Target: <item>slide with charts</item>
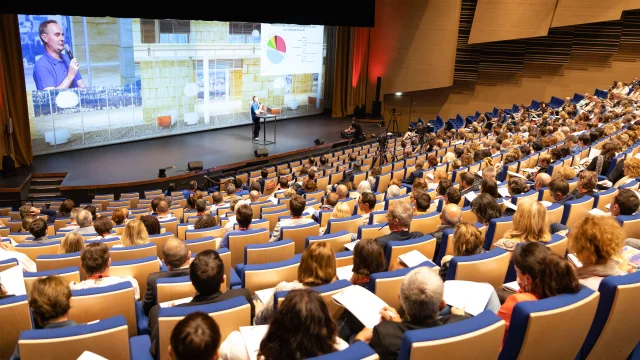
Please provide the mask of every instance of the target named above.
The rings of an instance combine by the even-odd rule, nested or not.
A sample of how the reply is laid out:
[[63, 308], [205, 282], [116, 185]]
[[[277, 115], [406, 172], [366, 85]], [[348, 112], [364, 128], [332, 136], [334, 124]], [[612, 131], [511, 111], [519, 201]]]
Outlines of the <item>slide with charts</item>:
[[260, 76], [288, 75], [293, 74], [318, 73], [322, 71], [323, 49], [323, 39], [324, 27], [319, 25], [268, 24], [262, 23]]

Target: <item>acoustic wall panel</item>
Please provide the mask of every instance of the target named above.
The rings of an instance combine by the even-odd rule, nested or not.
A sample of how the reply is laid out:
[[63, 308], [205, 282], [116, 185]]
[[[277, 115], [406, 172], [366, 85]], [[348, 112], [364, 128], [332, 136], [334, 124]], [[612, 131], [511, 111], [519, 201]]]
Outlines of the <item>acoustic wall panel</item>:
[[468, 44], [473, 44], [515, 39], [546, 36], [553, 17], [556, 0], [478, 0]]
[[623, 9], [640, 8], [640, 6], [635, 7], [632, 3], [638, 3], [638, 0], [627, 1], [623, 0], [558, 0], [551, 24], [551, 27], [559, 27], [573, 25], [607, 21], [620, 19]]

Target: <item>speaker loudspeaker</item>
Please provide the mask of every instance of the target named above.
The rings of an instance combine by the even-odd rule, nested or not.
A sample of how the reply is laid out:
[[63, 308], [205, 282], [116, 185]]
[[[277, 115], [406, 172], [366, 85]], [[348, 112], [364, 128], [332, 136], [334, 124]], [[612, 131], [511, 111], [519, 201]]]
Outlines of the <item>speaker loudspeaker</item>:
[[317, 146], [322, 145], [325, 143], [318, 138], [314, 140], [314, 144]]
[[2, 172], [3, 176], [7, 177], [16, 175], [17, 173], [16, 169], [15, 162], [11, 156], [7, 154], [5, 154], [2, 159]]
[[259, 148], [254, 151], [255, 156], [258, 157], [264, 157], [268, 156], [268, 150], [265, 148]]
[[203, 170], [203, 162], [201, 161], [190, 161], [188, 164], [188, 171], [201, 170]]
[[382, 115], [382, 104], [380, 100], [381, 82], [381, 77], [377, 77], [376, 88], [376, 92], [375, 99], [372, 104], [372, 117], [377, 118], [381, 117]]

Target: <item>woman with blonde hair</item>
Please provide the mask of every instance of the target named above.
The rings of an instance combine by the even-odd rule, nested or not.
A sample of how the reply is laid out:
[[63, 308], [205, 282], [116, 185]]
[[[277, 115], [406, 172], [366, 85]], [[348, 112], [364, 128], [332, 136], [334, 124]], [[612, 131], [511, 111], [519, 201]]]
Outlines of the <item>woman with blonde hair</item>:
[[[274, 292], [301, 289], [329, 284], [336, 280], [336, 270], [335, 253], [328, 243], [324, 242], [314, 242], [307, 247], [303, 253], [297, 273], [297, 280], [290, 282], [281, 282], [274, 288]], [[255, 320], [255, 325], [260, 325], [269, 324], [274, 314], [273, 296], [272, 295], [264, 306], [256, 311]]]
[[621, 227], [614, 217], [610, 216], [601, 216], [587, 215], [585, 219], [570, 233], [568, 246], [570, 252], [575, 254], [582, 264], [582, 266], [576, 270], [580, 283], [594, 290], [598, 290], [599, 284], [604, 277], [618, 275], [622, 275], [626, 272], [619, 267], [613, 257], [620, 255], [624, 243], [625, 235]]
[[568, 181], [576, 177], [577, 176], [576, 172], [572, 167], [568, 166], [562, 166], [558, 171], [554, 173], [554, 175], [553, 179], [560, 178]]
[[624, 177], [617, 181], [613, 186], [617, 188], [631, 181], [640, 176], [640, 159], [634, 157], [624, 161]]
[[479, 254], [486, 252], [483, 247], [484, 241], [484, 236], [480, 230], [470, 222], [460, 222], [455, 228], [453, 235], [453, 248], [454, 256], [448, 255], [443, 257], [441, 261], [441, 267], [439, 273], [443, 281], [446, 279], [450, 260], [455, 256], [467, 256]]
[[143, 222], [137, 219], [134, 219], [127, 223], [126, 227], [121, 239], [121, 245], [116, 245], [113, 247], [123, 247], [140, 245], [150, 243], [148, 232]]
[[353, 208], [350, 208], [350, 207], [347, 202], [339, 202], [334, 208], [331, 216], [330, 219], [338, 219], [345, 218], [349, 217], [353, 215]]
[[495, 242], [491, 247], [499, 247], [512, 252], [518, 244], [524, 242], [550, 242], [551, 235], [547, 228], [547, 210], [543, 205], [536, 201], [523, 198], [518, 201], [518, 206], [513, 218], [513, 228], [505, 233], [502, 239]]
[[84, 240], [81, 234], [75, 233], [67, 233], [61, 242], [59, 247], [58, 254], [66, 254], [73, 253], [81, 251], [84, 247]]

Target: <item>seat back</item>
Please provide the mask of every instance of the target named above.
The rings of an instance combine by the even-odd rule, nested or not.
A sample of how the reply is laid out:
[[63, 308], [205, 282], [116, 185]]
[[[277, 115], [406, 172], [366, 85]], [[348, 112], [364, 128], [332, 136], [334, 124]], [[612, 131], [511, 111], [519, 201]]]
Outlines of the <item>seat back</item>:
[[319, 233], [320, 224], [313, 222], [304, 224], [291, 226], [282, 226], [280, 234], [282, 239], [289, 239], [293, 241], [295, 245], [295, 254], [299, 254], [303, 252], [306, 244], [306, 240], [308, 237], [317, 236]]
[[335, 254], [336, 258], [336, 268], [342, 267], [345, 266], [353, 265], [353, 254], [352, 252], [347, 250], [347, 251], [336, 252]]
[[242, 287], [247, 289], [253, 294], [256, 290], [260, 290], [274, 287], [279, 283], [283, 281], [291, 282], [297, 279], [297, 273], [301, 256], [298, 255], [293, 258], [288, 260], [267, 264], [247, 265], [239, 264], [236, 268], [242, 281]]
[[80, 281], [80, 275], [79, 268], [76, 266], [66, 268], [46, 271], [30, 272], [25, 272], [23, 273], [25, 288], [28, 297], [33, 284], [37, 279], [49, 276], [55, 275], [60, 277], [68, 283], [73, 281], [78, 282]]
[[562, 215], [564, 211], [564, 206], [561, 204], [555, 203], [548, 207], [547, 208], [547, 222], [546, 224], [548, 228], [551, 224], [556, 223], [560, 223], [562, 219]]
[[56, 270], [71, 267], [78, 267], [80, 270], [80, 277], [82, 280], [86, 278], [86, 274], [85, 274], [81, 267], [80, 252], [74, 252], [76, 253], [49, 255], [42, 255], [36, 258], [36, 266], [39, 271], [43, 271]]
[[382, 172], [384, 173], [376, 177], [376, 181], [374, 187], [371, 191], [378, 192], [386, 192], [387, 189], [391, 180], [392, 175], [390, 172], [386, 173]]
[[28, 256], [31, 260], [35, 261], [39, 255], [52, 255], [57, 254], [60, 247], [60, 242], [59, 241], [55, 242], [47, 242], [43, 243], [35, 242], [31, 242], [29, 243], [25, 242], [15, 245], [15, 251], [22, 253]]
[[[412, 268], [406, 268], [390, 271], [375, 273], [370, 276], [370, 281], [368, 287], [369, 290], [390, 306], [399, 311], [402, 307], [399, 298], [400, 287], [403, 279], [410, 271], [417, 267]], [[426, 262], [418, 266], [425, 266], [437, 270], [438, 268], [432, 262]]]
[[640, 330], [640, 317], [636, 316], [635, 305], [640, 295], [640, 271], [627, 275], [605, 277], [599, 287], [600, 297], [594, 319], [581, 351], [581, 358], [595, 359], [610, 358], [625, 359], [629, 356], [638, 342], [638, 334]]
[[185, 240], [189, 240], [201, 238], [206, 237], [220, 238], [224, 236], [224, 228], [220, 226], [216, 226], [214, 227], [201, 229], [185, 230]]
[[621, 224], [623, 230], [627, 238], [636, 238], [636, 239], [640, 238], [640, 213], [637, 213], [633, 215], [622, 215], [616, 217], [617, 221]]
[[316, 357], [310, 358], [308, 359], [321, 360], [377, 360], [380, 358], [371, 347], [365, 343], [361, 341], [357, 341], [344, 350], [334, 352]]
[[155, 244], [156, 249], [157, 257], [162, 260], [163, 258], [163, 254], [162, 250], [165, 242], [175, 235], [172, 234], [174, 233], [167, 232], [162, 234], [149, 235], [149, 238], [151, 242]]
[[102, 320], [119, 315], [123, 316], [126, 320], [130, 337], [136, 336], [137, 332], [136, 313], [134, 291], [132, 284], [129, 281], [107, 286], [78, 290], [72, 290], [71, 307], [69, 311], [69, 318], [80, 324], [87, 323], [97, 320]]
[[578, 353], [586, 337], [595, 314], [599, 298], [599, 293], [593, 291], [587, 287], [583, 287], [577, 294], [565, 294], [535, 301], [520, 302], [514, 307], [510, 324], [499, 359], [574, 359]]
[[362, 223], [362, 219], [360, 215], [354, 215], [346, 218], [334, 219], [329, 219], [325, 233], [328, 234], [340, 232], [344, 230], [350, 233], [358, 233], [358, 228]]
[[424, 359], [433, 358], [435, 354], [445, 354], [448, 359], [496, 359], [499, 355], [505, 329], [505, 322], [491, 311], [485, 311], [474, 317], [461, 321], [436, 327], [408, 331], [404, 334], [398, 357], [400, 359]]
[[418, 231], [424, 234], [428, 234], [436, 231], [438, 227], [441, 223], [439, 211], [431, 213], [414, 216], [410, 224], [409, 231], [414, 232]]
[[505, 233], [513, 227], [513, 216], [497, 218], [490, 220], [486, 235], [485, 240], [484, 246], [485, 250], [489, 250], [493, 244], [498, 240], [502, 238]]
[[180, 277], [159, 278], [156, 282], [157, 298], [158, 303], [181, 299], [193, 296], [196, 292], [188, 276], [182, 276]]
[[480, 254], [468, 256], [456, 256], [451, 259], [446, 280], [462, 280], [478, 282], [486, 282], [492, 285], [496, 289], [502, 288], [509, 264], [511, 254], [505, 250], [500, 248], [496, 248], [488, 252]]
[[206, 250], [217, 250], [219, 247], [220, 240], [209, 236], [210, 237], [206, 237], [190, 240], [185, 240], [185, 243], [192, 254], [196, 254]]
[[0, 272], [19, 265], [18, 261], [16, 259], [12, 258], [4, 260], [0, 260]]
[[71, 327], [23, 331], [20, 335], [18, 343], [21, 359], [41, 359], [46, 360], [63, 359], [78, 359], [86, 350], [107, 359], [129, 359], [130, 355], [127, 322], [121, 315], [90, 324], [80, 324]]
[[390, 232], [388, 225], [382, 224], [382, 228], [380, 224], [375, 224], [371, 225], [362, 225], [358, 228], [357, 237], [359, 239], [372, 239], [389, 234]]
[[23, 331], [32, 329], [32, 324], [31, 313], [28, 302], [28, 298], [26, 295], [14, 296], [3, 299], [0, 299], [0, 325], [0, 351], [0, 359], [10, 359], [13, 353], [20, 334]]
[[606, 212], [609, 210], [605, 207], [613, 202], [613, 200], [618, 193], [618, 189], [613, 187], [601, 192], [597, 192], [593, 194], [594, 202], [594, 207]]
[[386, 217], [387, 211], [383, 210], [376, 210], [378, 211], [374, 211], [369, 214], [370, 218], [369, 219], [369, 224], [379, 224], [386, 223]]
[[571, 229], [575, 229], [582, 221], [586, 216], [589, 211], [593, 208], [594, 199], [589, 196], [585, 196], [579, 199], [568, 201], [564, 204], [564, 208], [563, 212], [562, 223]]
[[287, 260], [292, 258], [295, 254], [295, 243], [288, 239], [266, 244], [250, 244], [245, 247], [244, 264], [263, 264]]
[[143, 258], [153, 256], [153, 257], [157, 256], [157, 251], [155, 243], [151, 242], [149, 243], [140, 245], [121, 247], [115, 247], [110, 250], [110, 256], [112, 261], [125, 261]]
[[249, 229], [237, 235], [229, 235], [229, 250], [231, 253], [231, 267], [234, 267], [238, 264], [244, 263], [244, 250], [246, 245], [253, 244], [265, 244], [269, 242], [269, 233], [267, 229]]
[[116, 262], [112, 261], [109, 274], [112, 276], [129, 276], [135, 278], [138, 283], [140, 290], [140, 294], [144, 294], [146, 290], [147, 279], [150, 274], [159, 271], [159, 265], [156, 255], [133, 260], [121, 261]]
[[386, 262], [389, 271], [405, 267], [397, 257], [404, 254], [416, 250], [429, 259], [433, 259], [436, 245], [436, 239], [430, 235], [425, 235], [425, 236], [413, 239], [402, 241], [389, 241], [386, 246], [385, 253]]
[[555, 253], [564, 258], [566, 255], [568, 244], [568, 238], [562, 235], [554, 234], [549, 242], [545, 244], [547, 247]]
[[261, 217], [262, 219], [266, 219], [269, 223], [269, 230], [271, 233], [274, 229], [278, 221], [279, 216], [280, 217], [287, 216], [291, 215], [289, 209], [282, 209], [273, 211], [266, 212], [262, 211]]
[[344, 245], [351, 242], [351, 234], [345, 230], [331, 234], [327, 234], [319, 236], [313, 236], [307, 237], [305, 247], [308, 247], [311, 243], [316, 242], [327, 242], [334, 251], [335, 252], [339, 252], [344, 250]]

